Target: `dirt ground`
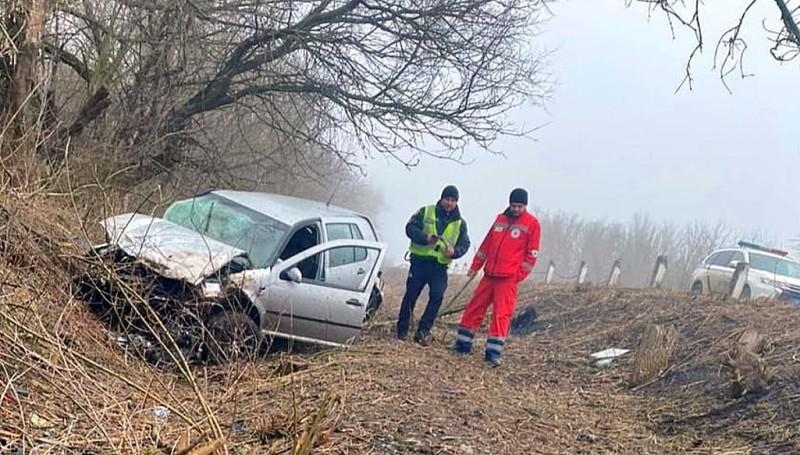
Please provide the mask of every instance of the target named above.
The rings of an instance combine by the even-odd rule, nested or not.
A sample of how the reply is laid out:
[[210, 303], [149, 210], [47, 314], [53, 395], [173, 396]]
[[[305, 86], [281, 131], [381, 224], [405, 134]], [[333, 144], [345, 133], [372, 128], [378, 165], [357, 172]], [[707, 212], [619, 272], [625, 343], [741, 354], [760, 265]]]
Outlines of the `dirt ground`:
[[[577, 453], [800, 453], [797, 419], [800, 415], [800, 388], [796, 320], [798, 309], [770, 302], [743, 304], [694, 297], [675, 292], [633, 290], [576, 292], [563, 288], [539, 288], [532, 286], [521, 291], [520, 306], [534, 305], [540, 317], [531, 335], [510, 338], [502, 367], [491, 370], [482, 360], [480, 345], [477, 353], [462, 359], [447, 351], [453, 340], [454, 318], [439, 322], [435, 345], [426, 347], [391, 341], [393, 311], [384, 308], [385, 323], [372, 326], [361, 348], [375, 351], [367, 363], [346, 355], [349, 378], [362, 378], [357, 400], [349, 402], [343, 440], [348, 453], [484, 453], [488, 454]], [[629, 383], [633, 353], [619, 358], [607, 368], [593, 367], [589, 353], [612, 347], [633, 349], [647, 323], [673, 324], [681, 335], [672, 367], [660, 380], [635, 389]], [[746, 328], [756, 328], [772, 343], [764, 359], [770, 367], [770, 382], [765, 389], [735, 400], [726, 397], [732, 377], [721, 365], [736, 335]]]
[[[0, 304], [0, 453], [178, 453], [185, 433], [194, 448], [223, 437], [227, 453], [420, 454], [650, 454], [673, 453], [716, 454], [800, 453], [800, 350], [796, 308], [775, 302], [739, 303], [658, 290], [574, 290], [567, 286], [526, 285], [521, 289], [518, 310], [532, 305], [540, 315], [530, 335], [510, 336], [501, 368], [491, 369], [482, 360], [483, 335], [479, 336], [476, 353], [462, 358], [450, 353], [458, 315], [438, 320], [432, 345], [425, 347], [393, 339], [394, 321], [402, 292], [402, 273], [390, 277], [387, 300], [358, 343], [347, 351], [304, 348], [298, 353], [271, 354], [253, 363], [193, 368], [188, 373], [157, 368], [118, 349], [111, 334], [76, 300], [55, 301], [35, 275], [5, 275]], [[770, 377], [766, 387], [736, 399], [728, 398], [732, 374], [722, 365], [737, 335], [752, 327], [768, 338], [765, 360]], [[635, 389], [629, 381], [637, 341], [648, 323], [672, 324], [679, 332], [678, 348], [669, 371], [653, 382]], [[602, 369], [593, 365], [589, 353], [612, 347], [632, 350]], [[426, 301], [423, 296], [416, 311], [420, 315]], [[450, 293], [460, 286], [454, 277]]]

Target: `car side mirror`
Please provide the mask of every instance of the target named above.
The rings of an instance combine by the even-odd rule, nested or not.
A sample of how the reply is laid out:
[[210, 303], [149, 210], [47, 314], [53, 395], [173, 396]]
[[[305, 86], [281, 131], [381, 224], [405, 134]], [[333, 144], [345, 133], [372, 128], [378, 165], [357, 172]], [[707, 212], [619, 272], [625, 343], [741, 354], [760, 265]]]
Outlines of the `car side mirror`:
[[302, 282], [302, 274], [299, 268], [293, 267], [281, 273], [281, 279], [287, 280], [298, 284]]
[[731, 261], [728, 265], [729, 268], [736, 269], [740, 263], [742, 261], [738, 261], [734, 260], [735, 261]]

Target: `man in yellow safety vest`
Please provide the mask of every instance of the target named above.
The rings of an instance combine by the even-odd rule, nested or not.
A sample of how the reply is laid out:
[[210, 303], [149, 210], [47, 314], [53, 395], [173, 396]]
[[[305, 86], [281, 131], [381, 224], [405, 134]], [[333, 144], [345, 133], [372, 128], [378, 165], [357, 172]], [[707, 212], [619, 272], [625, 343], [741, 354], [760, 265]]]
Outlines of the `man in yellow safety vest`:
[[448, 281], [447, 270], [451, 262], [467, 253], [470, 246], [466, 223], [462, 218], [458, 206], [459, 193], [455, 186], [449, 185], [442, 192], [440, 200], [436, 203], [422, 208], [413, 215], [406, 225], [406, 234], [411, 241], [409, 249], [410, 255], [410, 267], [397, 324], [397, 337], [403, 341], [408, 335], [410, 322], [417, 299], [425, 286], [429, 286], [429, 301], [416, 329], [414, 340], [423, 345], [428, 345], [429, 336], [443, 300]]

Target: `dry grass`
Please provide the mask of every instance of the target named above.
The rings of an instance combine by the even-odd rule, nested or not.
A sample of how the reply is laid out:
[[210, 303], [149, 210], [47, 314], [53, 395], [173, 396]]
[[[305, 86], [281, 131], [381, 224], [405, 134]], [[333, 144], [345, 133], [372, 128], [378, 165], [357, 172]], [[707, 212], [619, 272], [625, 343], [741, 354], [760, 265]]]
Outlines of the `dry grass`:
[[[794, 453], [799, 451], [797, 419], [800, 415], [800, 337], [794, 329], [799, 309], [775, 302], [739, 303], [708, 298], [696, 298], [680, 292], [643, 290], [591, 290], [580, 294], [564, 288], [527, 286], [521, 291], [520, 306], [534, 305], [541, 317], [534, 335], [509, 339], [505, 365], [496, 371], [485, 367], [479, 355], [457, 359], [444, 350], [452, 343], [457, 318], [440, 320], [436, 346], [427, 349], [403, 344], [389, 344], [389, 351], [369, 365], [382, 393], [363, 397], [370, 403], [353, 414], [370, 423], [370, 431], [362, 435], [372, 442], [355, 453], [366, 453], [384, 444], [391, 445], [390, 453], [404, 453], [407, 439], [418, 441], [424, 450], [434, 453], [603, 453]], [[762, 356], [772, 373], [765, 389], [748, 393], [739, 399], [730, 399], [727, 392], [737, 378], [724, 367], [732, 343], [748, 328], [755, 328], [772, 342]], [[671, 364], [661, 376], [637, 388], [630, 381], [636, 346], [647, 327], [653, 324], [674, 326], [680, 336]], [[615, 360], [608, 369], [593, 368], [589, 353], [612, 347], [634, 349], [633, 353]], [[382, 346], [392, 332], [390, 323], [375, 327], [369, 336]]]
[[645, 329], [636, 348], [631, 378], [631, 382], [637, 386], [643, 386], [652, 382], [668, 369], [679, 339], [678, 333], [672, 325], [663, 326], [655, 325], [648, 325]]
[[[523, 286], [519, 306], [534, 305], [540, 317], [533, 335], [510, 338], [501, 369], [487, 369], [480, 355], [457, 357], [448, 352], [458, 316], [442, 318], [435, 329], [434, 345], [427, 347], [392, 340], [393, 324], [402, 290], [403, 273], [389, 273], [388, 301], [358, 344], [348, 350], [307, 350], [302, 354], [274, 354], [254, 362], [217, 366], [190, 366], [177, 357], [174, 369], [158, 368], [116, 348], [114, 334], [71, 296], [70, 276], [82, 268], [76, 244], [85, 242], [83, 211], [69, 198], [56, 199], [39, 191], [4, 191], [0, 197], [0, 453], [150, 453], [385, 454], [418, 453], [455, 454], [602, 453], [798, 453], [800, 436], [800, 334], [796, 331], [797, 309], [774, 302], [739, 303], [691, 296], [677, 292], [622, 289], [574, 291], [560, 287]], [[672, 362], [661, 376], [638, 388], [629, 383], [633, 354], [617, 359], [606, 369], [593, 368], [589, 353], [610, 347], [635, 348], [647, 325], [673, 325], [680, 336]], [[749, 328], [767, 339], [758, 355], [771, 372], [760, 391], [745, 391], [743, 398], [729, 399], [727, 392], [738, 377], [724, 366], [732, 348]], [[179, 358], [173, 342], [166, 337], [161, 342]], [[464, 278], [452, 278], [451, 293], [458, 290]], [[462, 307], [469, 291], [454, 305]]]
[[[100, 323], [72, 294], [71, 275], [83, 269], [82, 254], [76, 246], [79, 239], [86, 241], [74, 212], [61, 208], [40, 192], [6, 192], [0, 201], [0, 452], [50, 453], [178, 453], [178, 443], [188, 433], [193, 436], [182, 444], [184, 453], [232, 453], [243, 444], [235, 435], [240, 425], [244, 404], [238, 398], [244, 387], [256, 387], [255, 379], [282, 384], [284, 379], [272, 374], [275, 364], [252, 365], [244, 364], [213, 368], [190, 368], [162, 325], [151, 326], [152, 333], [174, 357], [175, 370], [166, 371], [124, 354], [115, 344], [116, 334]], [[296, 402], [291, 422], [297, 431], [287, 435], [289, 452], [306, 453], [322, 439], [330, 408], [335, 409], [336, 396], [321, 404]], [[318, 415], [311, 425], [303, 426], [308, 415]], [[129, 293], [132, 304], [139, 297]]]

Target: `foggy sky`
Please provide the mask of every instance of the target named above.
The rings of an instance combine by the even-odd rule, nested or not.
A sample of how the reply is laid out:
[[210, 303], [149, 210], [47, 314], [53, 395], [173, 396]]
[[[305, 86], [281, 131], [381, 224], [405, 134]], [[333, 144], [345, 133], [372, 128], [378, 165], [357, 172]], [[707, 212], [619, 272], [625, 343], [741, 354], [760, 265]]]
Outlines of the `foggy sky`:
[[734, 1], [709, 2], [725, 10], [707, 10], [703, 29], [708, 41], [694, 68], [694, 90], [675, 92], [683, 76], [686, 60], [693, 46], [691, 34], [680, 30], [675, 41], [660, 14], [649, 19], [644, 6], [624, 7], [624, 0], [571, 1], [554, 4], [555, 15], [535, 44], [553, 52], [548, 68], [558, 83], [546, 109], [524, 106], [513, 113], [512, 119], [521, 125], [547, 125], [535, 134], [536, 142], [523, 138], [501, 138], [494, 146], [508, 156], [492, 156], [476, 149], [468, 152], [469, 165], [423, 157], [421, 164], [409, 172], [397, 163], [378, 158], [367, 165], [368, 180], [383, 193], [384, 207], [377, 220], [384, 239], [390, 244], [390, 263], [400, 260], [408, 244], [403, 231], [405, 222], [418, 207], [436, 201], [444, 184], [456, 184], [461, 192], [460, 205], [476, 247], [495, 215], [504, 209], [510, 190], [517, 185], [529, 189], [531, 205], [550, 211], [564, 211], [592, 219], [626, 222], [637, 212], [646, 212], [655, 220], [680, 224], [693, 220], [712, 222], [723, 220], [738, 229], [767, 233], [781, 246], [800, 234], [798, 176], [800, 157], [797, 128], [800, 100], [798, 61], [782, 65], [770, 57], [761, 18], [775, 25], [779, 16], [773, 2], [762, 2], [749, 21], [745, 70], [755, 76], [742, 79], [733, 74], [728, 80], [734, 94], [729, 94], [712, 68], [714, 46], [721, 31], [734, 24]]

